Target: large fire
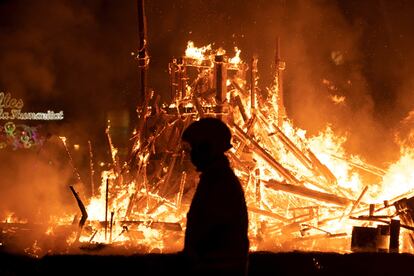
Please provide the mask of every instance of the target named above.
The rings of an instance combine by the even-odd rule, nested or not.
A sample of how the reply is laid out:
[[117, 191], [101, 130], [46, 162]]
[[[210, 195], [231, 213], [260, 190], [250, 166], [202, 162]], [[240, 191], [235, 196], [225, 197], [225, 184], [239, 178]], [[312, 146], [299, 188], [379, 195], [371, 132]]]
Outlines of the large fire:
[[[131, 160], [125, 165], [119, 160], [116, 146], [111, 143], [109, 125], [107, 133], [111, 151], [112, 164], [111, 169], [103, 172], [99, 191], [91, 198], [82, 198], [78, 203], [81, 210], [83, 203], [86, 212], [82, 211], [82, 218], [73, 219], [73, 215], [53, 219], [44, 234], [52, 237], [60, 225], [69, 225], [76, 221], [76, 225], [66, 237], [66, 246], [108, 244], [137, 249], [142, 252], [171, 252], [182, 250], [186, 214], [197, 177], [180, 145], [181, 132], [192, 121], [205, 116], [218, 116], [228, 123], [233, 133], [233, 148], [227, 153], [234, 169], [244, 186], [249, 213], [251, 250], [313, 250], [347, 252], [351, 251], [351, 234], [354, 226], [367, 226], [388, 225], [392, 218], [399, 218], [394, 202], [414, 196], [414, 150], [402, 146], [400, 159], [386, 169], [377, 168], [364, 162], [360, 157], [347, 154], [342, 146], [347, 138], [338, 136], [328, 127], [317, 136], [309, 137], [305, 131], [294, 126], [285, 113], [281, 88], [281, 74], [285, 65], [279, 58], [274, 81], [265, 95], [257, 91], [257, 59], [248, 64], [240, 58], [241, 50], [236, 47], [232, 58], [227, 58], [226, 53], [223, 49], [214, 50], [211, 45], [198, 48], [189, 40], [184, 57], [173, 61], [169, 66], [173, 103], [157, 108], [148, 104], [153, 95], [148, 95], [146, 102], [139, 110], [141, 126], [150, 126], [151, 130], [137, 128]], [[25, 224], [10, 213], [3, 218], [4, 223]], [[376, 177], [377, 183], [364, 183], [363, 178], [364, 173]], [[400, 251], [412, 252], [413, 248], [403, 240]], [[34, 254], [39, 251], [37, 242], [27, 251]], [[342, 97], [333, 96], [332, 100], [338, 104], [346, 100]], [[62, 142], [70, 156], [65, 137], [61, 137]], [[410, 226], [402, 224], [402, 231], [410, 231]], [[76, 176], [76, 166], [71, 163]]]

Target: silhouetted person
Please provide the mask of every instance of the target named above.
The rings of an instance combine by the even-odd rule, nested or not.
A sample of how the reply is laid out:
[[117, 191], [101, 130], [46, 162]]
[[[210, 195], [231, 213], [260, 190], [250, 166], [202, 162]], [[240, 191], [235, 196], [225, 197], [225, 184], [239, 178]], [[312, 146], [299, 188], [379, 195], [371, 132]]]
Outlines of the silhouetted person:
[[231, 168], [228, 160], [224, 153], [231, 148], [231, 134], [229, 129], [221, 120], [213, 118], [205, 118], [191, 124], [183, 133], [182, 140], [188, 143], [191, 147], [191, 161], [201, 173], [200, 180], [193, 198], [187, 217], [187, 225], [185, 236], [184, 254], [187, 258], [192, 275], [247, 275], [247, 267], [249, 243], [248, 238], [248, 216], [243, 189], [238, 179]]

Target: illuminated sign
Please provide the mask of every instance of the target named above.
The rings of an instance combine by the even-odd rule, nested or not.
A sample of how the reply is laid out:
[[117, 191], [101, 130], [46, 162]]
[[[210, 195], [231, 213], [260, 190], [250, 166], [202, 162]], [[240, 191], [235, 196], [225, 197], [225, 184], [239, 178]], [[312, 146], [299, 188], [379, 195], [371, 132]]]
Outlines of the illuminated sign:
[[0, 92], [0, 120], [62, 120], [64, 117], [63, 111], [57, 112], [52, 111], [48, 110], [47, 112], [22, 112], [22, 110], [24, 103], [22, 99], [17, 99], [12, 97], [10, 93]]
[[25, 148], [26, 149], [30, 148], [34, 146], [41, 146], [44, 142], [45, 138], [39, 134], [39, 127], [33, 127], [21, 124], [15, 124], [12, 122], [8, 122], [3, 125], [0, 125], [0, 149], [3, 149], [7, 147], [11, 147], [14, 150], [21, 148]]

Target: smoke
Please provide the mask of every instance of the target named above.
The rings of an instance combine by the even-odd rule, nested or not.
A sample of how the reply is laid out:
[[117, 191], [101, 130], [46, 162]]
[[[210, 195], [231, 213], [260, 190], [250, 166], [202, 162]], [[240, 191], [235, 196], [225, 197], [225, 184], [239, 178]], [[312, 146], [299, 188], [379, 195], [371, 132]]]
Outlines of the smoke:
[[[371, 30], [362, 24], [359, 17], [353, 18], [349, 13], [361, 12], [358, 7], [353, 10], [341, 1], [283, 1], [272, 3], [259, 0], [261, 10], [256, 12], [253, 17], [261, 20], [246, 31], [252, 41], [265, 42], [256, 44], [270, 47], [267, 51], [258, 48], [261, 67], [262, 85], [268, 85], [271, 77], [270, 73], [274, 61], [275, 37], [280, 36], [282, 57], [286, 62], [286, 69], [284, 73], [284, 96], [288, 115], [295, 125], [304, 129], [312, 136], [329, 125], [334, 129], [335, 133], [347, 136], [346, 148], [349, 153], [361, 155], [370, 162], [382, 166], [384, 161], [396, 157], [399, 153], [393, 141], [393, 134], [388, 129], [387, 121], [380, 117], [384, 100], [375, 85], [376, 80], [371, 73], [372, 60], [367, 60], [367, 37]], [[380, 39], [375, 43], [383, 43]]]
[[[288, 65], [284, 74], [285, 102], [288, 114], [295, 124], [313, 134], [324, 129], [328, 123], [337, 132], [348, 136], [347, 148], [350, 152], [360, 154], [378, 165], [386, 160], [395, 158], [392, 129], [412, 108], [412, 82], [411, 75], [414, 57], [410, 50], [412, 43], [409, 39], [411, 6], [400, 1], [330, 1], [326, 0], [310, 1], [246, 1], [188, 1], [184, 0], [170, 1], [145, 1], [148, 24], [148, 48], [151, 59], [149, 74], [149, 86], [162, 96], [162, 101], [170, 101], [167, 66], [171, 59], [182, 55], [188, 40], [193, 40], [199, 46], [214, 43], [214, 47], [224, 47], [231, 56], [234, 45], [242, 50], [241, 57], [248, 62], [255, 53], [259, 56], [260, 84], [262, 91], [271, 84], [275, 57], [276, 37], [281, 37], [281, 55]], [[138, 49], [137, 7], [135, 1], [62, 1], [28, 3], [21, 1], [5, 1], [0, 7], [2, 13], [0, 56], [0, 88], [25, 99], [26, 107], [51, 108], [65, 111], [65, 121], [61, 129], [88, 129], [87, 136], [82, 130], [77, 133], [85, 142], [93, 136], [102, 151], [102, 135], [108, 111], [127, 108], [132, 111], [138, 98], [138, 67], [129, 53]], [[333, 99], [344, 99], [338, 103]]]
[[[333, 124], [334, 129], [347, 133], [348, 141], [346, 145], [349, 152], [361, 155], [374, 164], [382, 166], [388, 161], [398, 159], [399, 151], [394, 141], [395, 132], [400, 128], [400, 121], [413, 109], [412, 92], [413, 84], [411, 75], [413, 71], [414, 57], [410, 49], [413, 43], [410, 33], [410, 18], [414, 7], [402, 1], [336, 1], [314, 1], [311, 5], [300, 2], [299, 8], [295, 9], [295, 29], [299, 35], [296, 41], [300, 48], [290, 56], [296, 60], [301, 59], [301, 68], [296, 68], [286, 73], [293, 84], [288, 104], [293, 118], [306, 129], [313, 130], [327, 123]], [[345, 96], [345, 101], [336, 105], [328, 98], [333, 95]], [[323, 82], [325, 87], [321, 87], [321, 80], [329, 80]]]
[[[148, 24], [148, 47], [150, 56], [149, 85], [166, 101], [170, 100], [167, 67], [170, 58], [182, 56], [188, 40], [192, 40], [199, 46], [215, 43], [214, 47], [224, 47], [231, 56], [234, 45], [242, 49], [241, 58], [247, 63], [255, 53], [259, 58], [260, 86], [262, 90], [271, 85], [277, 35], [281, 38], [281, 56], [287, 65], [284, 75], [285, 103], [288, 115], [295, 125], [315, 135], [329, 124], [337, 133], [348, 135], [347, 150], [353, 154], [359, 154], [378, 166], [396, 157], [398, 150], [393, 142], [393, 131], [413, 107], [413, 81], [411, 77], [414, 62], [410, 21], [413, 8], [403, 1], [330, 1], [326, 0], [304, 1], [269, 1], [261, 0], [253, 1], [187, 0], [165, 1], [145, 1]], [[130, 53], [138, 48], [137, 8], [135, 1], [1, 1], [0, 8], [0, 89], [24, 100], [26, 111], [64, 110], [65, 120], [47, 127], [52, 134], [67, 136], [71, 144], [79, 143], [82, 149], [87, 148], [87, 140], [92, 140], [97, 161], [108, 156], [104, 132], [107, 116], [110, 111], [133, 108], [138, 98], [138, 67]], [[58, 206], [47, 211], [54, 213], [61, 207], [63, 185], [69, 177], [67, 158], [60, 150], [49, 158], [53, 160], [66, 158], [65, 168], [56, 168], [32, 153], [0, 151], [2, 181], [0, 185], [2, 210], [11, 207], [23, 216], [41, 217], [34, 207], [46, 201], [52, 206]], [[44, 194], [45, 184], [50, 192], [50, 196]], [[31, 170], [32, 164], [37, 164], [37, 170]]]
[[1, 190], [0, 203], [1, 217], [3, 218], [13, 213], [11, 219], [22, 220], [26, 220], [31, 223], [49, 223], [52, 217], [60, 217], [65, 214], [70, 214], [76, 212], [76, 205], [69, 190], [68, 185], [73, 183], [70, 182], [72, 172], [67, 164], [62, 146], [59, 142], [57, 138], [52, 138], [47, 143], [40, 151], [18, 151], [2, 152], [0, 159]]
[[412, 108], [412, 81], [410, 77], [413, 63], [410, 48], [412, 44], [409, 38], [410, 14], [413, 8], [403, 1], [330, 1], [326, 0], [308, 1], [181, 1], [150, 1], [147, 5], [149, 25], [150, 51], [152, 55], [151, 84], [159, 91], [165, 91], [168, 86], [167, 74], [165, 64], [173, 57], [181, 56], [189, 39], [199, 46], [215, 43], [215, 47], [224, 47], [231, 55], [233, 46], [237, 45], [242, 51], [241, 58], [248, 62], [255, 53], [259, 58], [260, 86], [263, 92], [271, 83], [275, 57], [276, 37], [280, 36], [282, 58], [288, 63], [284, 75], [285, 103], [288, 115], [295, 125], [307, 130], [312, 136], [330, 124], [336, 133], [347, 136], [346, 148], [350, 154], [359, 154], [370, 162], [380, 166], [398, 157], [399, 152], [394, 140], [394, 132], [399, 122]]
[[[23, 112], [43, 112], [50, 110], [64, 112], [64, 120], [55, 122], [38, 121], [24, 124], [40, 125], [49, 138], [42, 149], [0, 149], [0, 218], [8, 211], [14, 212], [16, 218], [27, 219], [31, 222], [41, 223], [48, 222], [50, 217], [78, 211], [77, 206], [67, 185], [76, 184], [68, 156], [58, 136], [66, 136], [71, 150], [74, 144], [80, 144], [80, 151], [74, 154], [74, 161], [79, 170], [83, 181], [88, 179], [86, 174], [89, 170], [87, 141], [91, 139], [95, 156], [95, 164], [104, 160], [108, 156], [105, 134], [106, 119], [108, 111], [131, 108], [135, 101], [137, 78], [136, 64], [130, 53], [136, 49], [135, 2], [110, 3], [112, 1], [63, 1], [1, 1], [0, 6], [0, 90], [24, 101]], [[82, 199], [89, 195], [89, 186], [81, 193]], [[7, 121], [0, 121], [1, 128]]]
[[26, 111], [63, 110], [66, 118], [59, 126], [65, 128], [78, 127], [88, 131], [87, 136], [81, 132], [76, 134], [77, 137], [82, 136], [87, 140], [92, 136], [96, 138], [102, 135], [107, 111], [130, 107], [137, 97], [137, 71], [135, 62], [130, 53], [136, 49], [135, 24], [135, 14], [136, 8], [133, 2], [112, 3], [108, 1], [63, 1], [38, 1], [34, 2], [16, 1], [6, 1], [0, 4], [1, 21], [0, 44], [0, 89], [23, 99]]
[[[361, 45], [364, 33], [360, 28], [347, 20], [344, 13], [336, 3], [331, 1], [299, 1], [289, 9], [289, 19], [287, 25], [283, 30], [283, 36], [285, 40], [287, 66], [286, 75], [286, 102], [288, 113], [297, 125], [307, 130], [312, 134], [324, 129], [327, 124], [331, 125], [335, 132], [348, 137], [346, 145], [348, 152], [361, 155], [377, 164], [378, 159], [383, 160], [386, 149], [390, 145], [384, 137], [385, 129], [375, 117], [375, 101], [372, 96], [372, 92], [364, 70], [364, 53]], [[335, 101], [334, 98], [341, 98], [343, 101]], [[386, 137], [392, 141], [392, 135]]]

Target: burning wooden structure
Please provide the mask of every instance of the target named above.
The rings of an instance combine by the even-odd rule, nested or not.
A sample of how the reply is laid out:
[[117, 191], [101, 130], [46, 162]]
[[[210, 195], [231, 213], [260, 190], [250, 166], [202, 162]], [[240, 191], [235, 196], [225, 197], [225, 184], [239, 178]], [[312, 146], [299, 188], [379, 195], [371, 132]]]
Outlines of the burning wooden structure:
[[[148, 251], [156, 248], [164, 252], [181, 250], [186, 211], [195, 188], [197, 174], [191, 170], [191, 165], [180, 144], [181, 132], [193, 121], [206, 116], [219, 117], [229, 125], [233, 133], [233, 147], [227, 154], [244, 186], [249, 213], [251, 249], [290, 250], [294, 249], [338, 251], [361, 250], [367, 242], [360, 246], [360, 230], [378, 225], [378, 230], [374, 230], [376, 243], [369, 246], [369, 250], [399, 250], [398, 240], [400, 227], [412, 232], [412, 208], [402, 198], [412, 196], [411, 191], [390, 199], [382, 204], [367, 204], [376, 200], [368, 185], [363, 185], [359, 182], [353, 186], [356, 175], [351, 173], [352, 168], [379, 176], [385, 175], [386, 171], [350, 158], [326, 145], [330, 140], [324, 136], [317, 140], [307, 139], [302, 131], [295, 128], [286, 116], [281, 88], [281, 73], [286, 66], [277, 53], [274, 83], [265, 94], [257, 89], [257, 58], [246, 64], [240, 58], [240, 50], [236, 48], [234, 58], [229, 58], [223, 49], [214, 50], [210, 45], [198, 49], [189, 41], [185, 56], [173, 60], [169, 65], [171, 103], [160, 106], [155, 92], [148, 92], [138, 110], [139, 118], [131, 158], [127, 164], [121, 164], [107, 131], [112, 154], [112, 169], [104, 173], [100, 194], [90, 200], [88, 207], [88, 221], [83, 214], [80, 224], [83, 229], [76, 239], [86, 243], [107, 242], [145, 245]], [[412, 251], [412, 240], [404, 248]], [[394, 219], [402, 218], [402, 225]], [[318, 143], [322, 143], [322, 147], [314, 148]], [[351, 231], [354, 235], [351, 248]]]
[[[408, 189], [386, 198], [371, 185], [363, 184], [356, 170], [383, 178], [388, 172], [365, 163], [357, 158], [346, 156], [341, 146], [341, 140], [328, 129], [316, 137], [306, 137], [305, 131], [296, 128], [287, 116], [283, 101], [283, 74], [286, 64], [281, 58], [280, 41], [277, 41], [274, 69], [274, 81], [266, 91], [260, 91], [258, 84], [258, 60], [255, 56], [248, 64], [240, 59], [240, 49], [235, 48], [235, 55], [231, 59], [224, 49], [215, 49], [210, 45], [198, 48], [190, 41], [184, 55], [171, 61], [168, 66], [170, 82], [170, 103], [160, 105], [160, 96], [146, 88], [146, 72], [149, 62], [145, 28], [144, 1], [140, 0], [138, 4], [139, 22], [139, 47], [137, 58], [140, 74], [140, 95], [136, 118], [132, 120], [136, 126], [132, 140], [131, 155], [125, 164], [119, 157], [111, 138], [109, 124], [106, 133], [111, 153], [112, 167], [103, 173], [100, 189], [95, 192], [93, 181], [93, 159], [91, 146], [89, 142], [92, 196], [89, 200], [80, 196], [74, 187], [70, 187], [81, 212], [81, 217], [63, 219], [63, 224], [70, 226], [61, 231], [67, 244], [90, 248], [100, 244], [117, 244], [127, 247], [138, 247], [140, 251], [149, 252], [155, 249], [164, 252], [182, 250], [186, 212], [197, 182], [197, 176], [180, 144], [182, 131], [193, 121], [206, 116], [218, 117], [228, 124], [233, 134], [233, 147], [227, 154], [244, 187], [249, 213], [251, 250], [316, 250], [345, 252], [351, 250], [400, 251], [412, 252], [414, 248], [414, 216], [413, 191]], [[7, 219], [0, 226], [4, 237], [24, 223], [16, 223]], [[399, 245], [400, 228], [406, 237], [406, 244]], [[81, 182], [76, 166], [71, 162], [75, 178]], [[72, 159], [64, 138], [61, 139], [68, 155]], [[36, 253], [36, 243], [27, 251]], [[46, 232], [54, 232], [48, 227]], [[58, 228], [57, 223], [52, 228]]]
[[[47, 228], [46, 232], [56, 232], [59, 226], [60, 236], [67, 244], [90, 249], [102, 244], [118, 245], [144, 252], [160, 251], [165, 252], [178, 251], [182, 249], [186, 214], [197, 180], [197, 175], [181, 146], [181, 133], [193, 121], [206, 116], [219, 117], [228, 124], [233, 134], [233, 148], [227, 153], [236, 173], [244, 186], [249, 213], [251, 250], [316, 250], [341, 252], [367, 250], [371, 251], [412, 252], [414, 223], [413, 191], [408, 189], [387, 197], [375, 190], [375, 185], [363, 185], [358, 173], [364, 172], [382, 178], [389, 172], [365, 163], [356, 158], [347, 157], [335, 137], [329, 129], [317, 137], [307, 138], [304, 131], [294, 127], [292, 122], [287, 118], [283, 103], [282, 74], [286, 64], [281, 60], [279, 42], [276, 50], [274, 81], [265, 93], [258, 88], [257, 57], [246, 63], [240, 59], [240, 50], [235, 48], [235, 56], [230, 58], [223, 49], [214, 50], [211, 45], [198, 48], [190, 41], [183, 57], [172, 60], [169, 65], [171, 103], [160, 105], [158, 96], [152, 90], [146, 92], [137, 110], [138, 118], [130, 159], [123, 163], [118, 156], [116, 146], [112, 142], [109, 124], [106, 132], [111, 153], [112, 167], [102, 173], [102, 183], [98, 192], [93, 190], [91, 199], [81, 198], [74, 187], [70, 187], [82, 215], [62, 220], [65, 227], [54, 225]], [[8, 220], [1, 225], [4, 238], [19, 225]], [[90, 168], [93, 175], [93, 157], [90, 145]], [[75, 165], [71, 163], [75, 177], [81, 182]], [[27, 252], [36, 252], [39, 246], [35, 243]], [[141, 63], [148, 57], [142, 53], [137, 57]], [[70, 152], [66, 146], [66, 138], [61, 139], [71, 160]], [[401, 244], [398, 237], [405, 237]]]

